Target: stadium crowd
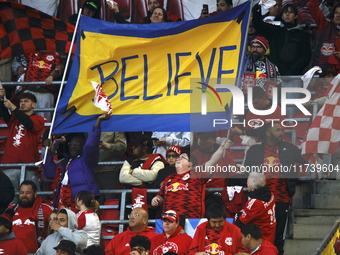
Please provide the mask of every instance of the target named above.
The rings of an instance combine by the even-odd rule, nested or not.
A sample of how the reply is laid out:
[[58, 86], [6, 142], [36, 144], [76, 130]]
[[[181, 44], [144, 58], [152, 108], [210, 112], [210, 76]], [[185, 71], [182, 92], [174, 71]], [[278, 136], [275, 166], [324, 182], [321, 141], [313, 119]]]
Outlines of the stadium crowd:
[[[204, 255], [209, 254], [284, 254], [285, 229], [293, 195], [300, 176], [298, 172], [285, 174], [282, 170], [264, 173], [264, 169], [289, 167], [308, 163], [301, 157], [300, 140], [293, 141], [281, 123], [287, 116], [281, 116], [280, 105], [270, 116], [260, 116], [249, 111], [243, 116], [238, 116], [239, 121], [246, 120], [247, 126], [237, 125], [231, 129], [214, 132], [101, 132], [101, 123], [111, 118], [109, 114], [100, 115], [88, 133], [54, 134], [52, 138], [48, 138], [49, 129], [43, 124], [51, 122], [52, 114], [48, 112], [34, 112], [35, 108], [53, 108], [58, 90], [51, 82], [61, 79], [65, 67], [64, 58], [57, 52], [40, 51], [0, 60], [0, 80], [4, 82], [17, 81], [43, 81], [47, 85], [5, 86], [0, 88], [0, 112], [2, 121], [7, 124], [7, 139], [3, 144], [2, 164], [18, 164], [18, 168], [6, 166], [0, 173], [0, 250], [9, 255], [37, 254], [41, 255], [68, 254], [137, 254], [141, 255], [180, 254]], [[242, 89], [245, 94], [251, 86], [253, 107], [259, 111], [271, 108], [273, 100], [273, 88], [280, 89], [285, 86], [285, 76], [301, 76], [312, 67], [317, 65], [323, 70], [319, 76], [326, 79], [311, 82], [308, 89], [313, 91], [313, 99], [306, 104], [310, 107], [313, 102], [325, 103], [330, 80], [339, 73], [340, 63], [340, 5], [335, 1], [320, 2], [316, 0], [309, 0], [310, 13], [297, 1], [276, 1], [269, 7], [253, 4], [249, 26]], [[178, 22], [186, 19], [182, 12], [170, 5], [170, 1], [151, 0], [143, 1], [145, 6], [138, 11], [129, 1], [106, 1], [94, 0], [82, 1], [64, 0], [36, 1], [23, 0], [16, 1], [33, 7], [75, 25], [78, 9], [82, 5], [82, 14], [89, 17], [120, 23], [145, 23]], [[120, 194], [100, 193], [100, 190], [112, 190], [129, 189], [133, 190], [125, 197], [127, 206], [124, 217], [128, 218], [128, 227], [121, 233], [113, 226], [114, 237], [108, 243], [101, 240], [102, 232], [100, 220], [103, 214], [97, 210], [108, 202], [121, 199]], [[236, 2], [229, 0], [217, 0], [216, 11], [210, 12], [205, 4], [198, 18], [203, 19], [212, 15], [220, 15], [236, 6]], [[38, 152], [42, 147], [47, 147], [46, 162], [38, 168], [27, 168], [23, 183], [20, 164], [39, 162], [44, 156]], [[206, 218], [191, 237], [185, 230], [186, 219], [195, 219]], [[225, 166], [235, 170], [224, 173], [204, 171], [197, 173], [196, 169], [210, 169], [218, 166]], [[161, 219], [161, 234], [155, 233], [155, 226], [150, 226], [148, 219]], [[298, 127], [288, 129], [296, 130], [301, 140], [309, 128], [302, 130]], [[123, 165], [98, 165], [98, 162], [110, 162], [123, 161]], [[40, 197], [38, 191], [53, 191], [53, 195]], [[152, 196], [146, 189], [159, 189], [158, 193]], [[206, 188], [219, 188], [222, 192], [208, 192]], [[249, 174], [248, 169], [257, 166], [259, 171]], [[315, 25], [302, 23], [306, 20], [313, 20]], [[321, 178], [332, 178], [327, 171]], [[264, 119], [275, 119], [274, 123]]]

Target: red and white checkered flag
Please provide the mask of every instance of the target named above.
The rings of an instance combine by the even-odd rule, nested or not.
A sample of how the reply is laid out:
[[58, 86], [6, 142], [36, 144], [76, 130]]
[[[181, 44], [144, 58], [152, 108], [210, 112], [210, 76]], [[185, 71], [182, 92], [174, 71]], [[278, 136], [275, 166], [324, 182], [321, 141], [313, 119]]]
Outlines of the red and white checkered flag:
[[111, 103], [106, 95], [102, 89], [102, 88], [97, 82], [91, 81], [93, 87], [96, 93], [94, 98], [94, 102], [93, 102], [95, 106], [108, 113], [108, 114], [112, 114], [112, 107]]
[[306, 161], [310, 160], [316, 156], [314, 155], [318, 153], [327, 154], [332, 154], [336, 152], [338, 148], [340, 139], [340, 86], [338, 85], [340, 81], [340, 74], [338, 74], [333, 80], [329, 86], [328, 91], [328, 99], [322, 107], [313, 121], [306, 135], [302, 144], [302, 156]]

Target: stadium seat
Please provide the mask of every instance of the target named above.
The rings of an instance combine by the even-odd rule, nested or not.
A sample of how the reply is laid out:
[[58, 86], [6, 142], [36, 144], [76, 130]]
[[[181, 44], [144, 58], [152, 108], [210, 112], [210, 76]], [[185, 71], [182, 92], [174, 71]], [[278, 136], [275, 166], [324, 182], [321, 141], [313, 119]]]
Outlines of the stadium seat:
[[[302, 142], [307, 131], [308, 131], [310, 124], [311, 116], [307, 116], [305, 115], [301, 112], [298, 112], [294, 114], [293, 119], [297, 119], [297, 126], [292, 129], [295, 129], [297, 133], [297, 140], [296, 145], [300, 145]], [[304, 120], [298, 120], [300, 119], [306, 119]]]
[[[119, 226], [114, 224], [103, 224], [102, 227], [102, 242], [101, 244], [104, 249], [108, 244], [112, 238], [110, 239], [103, 239], [107, 236], [114, 236], [118, 234], [118, 230]], [[119, 220], [120, 216], [120, 212], [119, 209], [104, 209], [102, 214], [101, 216], [101, 220]], [[119, 199], [110, 199], [105, 201], [104, 205], [119, 205]]]
[[132, 4], [132, 13], [131, 22], [134, 23], [139, 23], [140, 20], [147, 16], [147, 9], [148, 11], [147, 4], [147, 0], [134, 0]]
[[170, 13], [179, 17], [183, 20], [184, 20], [184, 16], [183, 5], [182, 0], [168, 0], [166, 10], [170, 12]]

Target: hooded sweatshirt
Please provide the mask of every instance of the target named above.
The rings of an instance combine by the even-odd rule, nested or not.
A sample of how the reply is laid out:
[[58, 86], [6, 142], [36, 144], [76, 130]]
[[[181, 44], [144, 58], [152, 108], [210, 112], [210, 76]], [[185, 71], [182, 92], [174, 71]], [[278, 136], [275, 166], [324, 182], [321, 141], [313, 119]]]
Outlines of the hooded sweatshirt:
[[39, 255], [55, 255], [56, 253], [53, 247], [56, 247], [61, 240], [69, 240], [73, 242], [77, 245], [77, 249], [76, 254], [82, 254], [82, 250], [86, 247], [87, 241], [87, 235], [85, 231], [81, 230], [77, 230], [78, 225], [77, 222], [77, 218], [75, 213], [68, 209], [65, 209], [67, 213], [68, 217], [68, 228], [60, 227], [58, 231], [48, 236], [43, 242], [41, 246], [38, 250], [36, 254]]
[[8, 236], [2, 239], [0, 239], [0, 254], [9, 255], [23, 255], [27, 254], [27, 251], [23, 243], [18, 239], [16, 237], [13, 231]]
[[238, 214], [239, 216], [236, 220], [235, 224], [240, 227], [244, 225], [253, 223], [259, 226], [262, 232], [262, 238], [271, 242], [274, 243], [276, 230], [275, 205], [275, 200], [273, 195], [268, 187], [266, 186], [255, 190], [248, 193], [250, 199], [243, 208], [243, 212]]

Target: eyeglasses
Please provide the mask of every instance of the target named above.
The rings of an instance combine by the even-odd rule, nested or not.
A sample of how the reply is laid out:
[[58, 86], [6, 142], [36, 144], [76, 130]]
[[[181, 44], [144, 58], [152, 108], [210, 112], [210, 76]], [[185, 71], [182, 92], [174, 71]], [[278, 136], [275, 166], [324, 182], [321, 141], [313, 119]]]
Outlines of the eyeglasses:
[[162, 212], [161, 217], [175, 217], [175, 219], [177, 215], [174, 213], [163, 213]]
[[71, 142], [67, 144], [69, 145], [67, 146], [72, 147], [70, 146], [79, 147], [80, 145], [80, 143], [78, 142]]
[[178, 158], [178, 155], [176, 154], [167, 154], [166, 157], [169, 158]]
[[128, 215], [129, 220], [131, 218], [135, 218], [139, 217], [139, 214], [137, 213], [132, 214], [132, 213]]
[[178, 158], [178, 160], [185, 159], [189, 161], [189, 158], [184, 156], [185, 155], [180, 155]]

